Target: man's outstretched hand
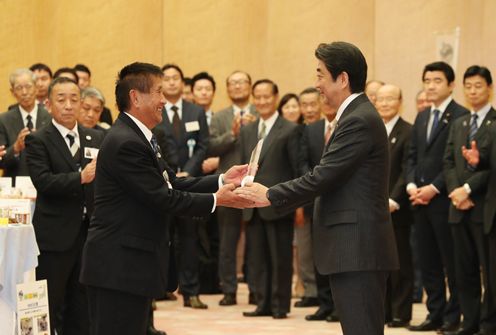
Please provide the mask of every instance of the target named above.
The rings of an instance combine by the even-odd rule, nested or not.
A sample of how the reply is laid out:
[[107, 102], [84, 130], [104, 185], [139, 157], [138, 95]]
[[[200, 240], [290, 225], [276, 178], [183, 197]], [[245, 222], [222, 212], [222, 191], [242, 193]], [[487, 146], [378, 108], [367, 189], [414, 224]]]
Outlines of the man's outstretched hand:
[[267, 197], [267, 192], [268, 188], [262, 184], [256, 183], [250, 183], [242, 187], [238, 188], [233, 192], [240, 197], [248, 201], [246, 208], [247, 207], [266, 207], [271, 205], [271, 203]]
[[248, 164], [244, 164], [246, 165], [235, 165], [231, 167], [228, 171], [224, 173], [223, 179], [225, 184], [233, 184], [237, 187], [241, 185], [241, 183], [242, 179], [246, 176], [248, 169]]
[[217, 206], [237, 208], [241, 209], [243, 208], [254, 207], [252, 201], [248, 200], [233, 192], [236, 188], [234, 184], [225, 184], [216, 192]]

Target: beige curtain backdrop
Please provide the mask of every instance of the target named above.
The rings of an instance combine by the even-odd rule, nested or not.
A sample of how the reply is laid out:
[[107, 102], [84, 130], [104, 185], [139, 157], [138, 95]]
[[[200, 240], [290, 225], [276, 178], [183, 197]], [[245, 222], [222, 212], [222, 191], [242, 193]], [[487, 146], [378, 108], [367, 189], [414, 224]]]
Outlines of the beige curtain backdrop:
[[462, 103], [461, 78], [465, 69], [472, 64], [486, 65], [496, 74], [496, 47], [493, 40], [496, 33], [493, 16], [496, 11], [496, 0], [351, 0], [347, 1], [329, 0], [144, 0], [138, 1], [102, 0], [0, 0], [0, 40], [3, 46], [0, 58], [0, 110], [5, 110], [14, 100], [9, 91], [8, 77], [11, 71], [20, 67], [27, 67], [36, 62], [44, 62], [54, 70], [62, 66], [73, 66], [79, 62], [88, 65], [93, 73], [92, 84], [103, 91], [115, 116], [116, 114], [113, 90], [117, 71], [126, 64], [137, 60], [155, 63], [160, 66], [170, 61], [181, 66], [188, 77], [200, 71], [207, 71], [215, 77], [218, 87], [213, 107], [217, 111], [228, 104], [225, 88], [225, 77], [237, 68], [249, 72], [255, 80], [265, 77], [273, 79], [279, 84], [281, 93], [298, 92], [314, 83], [316, 63], [314, 51], [318, 43], [343, 40], [355, 43], [364, 52], [369, 65], [369, 77], [397, 84], [404, 90], [404, 117], [411, 122], [415, 116], [413, 100], [416, 93], [421, 87], [421, 74], [424, 64], [435, 60], [435, 32], [451, 30], [459, 26], [461, 30], [455, 96]]

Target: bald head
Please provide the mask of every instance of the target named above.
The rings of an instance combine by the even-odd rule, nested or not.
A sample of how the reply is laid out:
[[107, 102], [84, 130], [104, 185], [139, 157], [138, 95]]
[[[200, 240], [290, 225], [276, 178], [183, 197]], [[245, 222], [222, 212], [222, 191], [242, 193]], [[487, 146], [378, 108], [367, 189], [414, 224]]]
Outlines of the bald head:
[[402, 95], [401, 90], [398, 86], [390, 84], [385, 84], [379, 88], [377, 92], [376, 103], [376, 107], [380, 115], [383, 119], [385, 123], [388, 122], [397, 115], [400, 111], [401, 106], [402, 102]]

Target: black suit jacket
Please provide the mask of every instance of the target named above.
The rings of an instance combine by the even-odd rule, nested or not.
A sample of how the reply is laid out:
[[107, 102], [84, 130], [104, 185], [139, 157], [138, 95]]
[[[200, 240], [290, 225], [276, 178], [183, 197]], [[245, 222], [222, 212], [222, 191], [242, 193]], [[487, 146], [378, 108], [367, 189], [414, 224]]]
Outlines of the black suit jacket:
[[[459, 118], [453, 124], [449, 136], [444, 157], [444, 170], [448, 194], [457, 188], [467, 183], [470, 187], [471, 191], [470, 197], [475, 205], [470, 211], [470, 220], [474, 222], [483, 223], [483, 215], [484, 199], [486, 194], [489, 175], [489, 171], [485, 170], [471, 171], [468, 167], [461, 151], [461, 146], [468, 146], [468, 137], [470, 130], [471, 114]], [[477, 131], [474, 140], [478, 143], [483, 143], [486, 137], [489, 136], [489, 129], [490, 125], [496, 122], [496, 110], [491, 108]], [[449, 213], [449, 222], [454, 223], [459, 223], [466, 212], [458, 210], [451, 203]]]
[[434, 197], [428, 205], [431, 210], [444, 212], [448, 210], [449, 202], [449, 198], [447, 198], [446, 185], [443, 169], [443, 159], [450, 127], [455, 120], [460, 117], [469, 113], [467, 109], [458, 104], [453, 99], [448, 105], [439, 122], [438, 126], [435, 131], [431, 136], [431, 140], [427, 142], [427, 130], [430, 114], [430, 108], [418, 114], [412, 129], [412, 135], [408, 158], [407, 172], [406, 179], [407, 183], [414, 183], [419, 187], [432, 184], [439, 190], [440, 194]]
[[[51, 122], [47, 126], [30, 134], [26, 138], [26, 159], [32, 181], [37, 191], [36, 205], [33, 219], [33, 223], [38, 244], [41, 250], [50, 251], [65, 251], [72, 246], [82, 227], [82, 220], [85, 206], [89, 217], [93, 210], [93, 183], [81, 185], [81, 175], [77, 166], [63, 137]], [[103, 138], [102, 132], [78, 126], [78, 130], [80, 141], [80, 151], [82, 156], [81, 169], [89, 163], [90, 159], [84, 158], [84, 147], [99, 148]]]
[[[22, 152], [16, 157], [14, 153], [13, 146], [17, 139], [19, 132], [25, 127], [20, 110], [18, 105], [14, 105], [11, 109], [1, 115], [0, 116], [0, 145], [5, 145], [6, 149], [6, 153], [0, 162], [0, 167], [4, 168], [4, 176], [8, 177], [23, 176], [28, 176], [29, 174], [28, 168], [26, 164], [26, 156], [25, 152]], [[39, 104], [35, 128], [38, 130], [50, 123], [51, 117], [49, 113], [43, 108], [43, 105]]]
[[[86, 244], [83, 253], [83, 265], [80, 279], [83, 284], [123, 291], [137, 295], [149, 297], [159, 297], [165, 294], [167, 286], [167, 270], [169, 255], [169, 223], [172, 217], [177, 215], [202, 216], [209, 214], [213, 206], [213, 194], [186, 193], [182, 191], [216, 192], [218, 176], [209, 176], [201, 178], [176, 178], [173, 170], [168, 167], [162, 159], [157, 158], [150, 144], [139, 128], [126, 114], [121, 112], [117, 120], [107, 134], [101, 148], [98, 159], [95, 186], [95, 210], [91, 220]], [[169, 176], [173, 189], [169, 189], [164, 177], [164, 171]]]
[[[299, 176], [304, 175], [310, 171], [316, 166], [318, 165], [322, 157], [325, 143], [324, 133], [325, 125], [325, 118], [306, 126], [304, 126], [300, 140], [300, 146], [298, 158], [299, 162], [298, 166]], [[311, 217], [313, 216], [313, 201], [311, 204], [304, 207], [304, 212], [306, 216]]]
[[297, 179], [271, 187], [268, 192], [268, 196], [273, 206], [281, 210], [299, 207], [317, 197], [315, 201], [313, 228], [315, 262], [319, 273], [326, 274], [355, 271], [393, 270], [398, 268], [398, 260], [393, 230], [389, 213], [388, 198], [389, 163], [386, 131], [382, 120], [373, 106], [365, 95], [361, 94], [353, 100], [344, 111], [319, 163], [312, 171]]
[[[202, 163], [207, 156], [207, 152], [209, 140], [209, 131], [206, 119], [205, 113], [201, 107], [184, 100], [182, 100], [181, 133], [180, 138], [176, 139], [173, 134], [173, 128], [166, 111], [165, 106], [163, 112], [163, 120], [153, 131], [168, 163], [171, 168], [176, 171], [181, 170], [189, 173], [190, 176], [200, 176], [202, 173]], [[186, 124], [190, 122], [197, 122], [199, 126], [199, 130], [186, 132]], [[193, 155], [189, 158], [189, 149], [188, 142], [191, 142], [194, 147]]]
[[496, 218], [496, 123], [493, 123], [489, 128], [485, 139], [479, 144], [480, 150], [480, 157], [481, 161], [477, 169], [485, 169], [490, 171], [489, 179], [484, 206], [484, 231], [486, 234], [490, 234], [495, 224], [494, 222]]
[[390, 167], [389, 190], [389, 197], [400, 205], [400, 209], [392, 213], [392, 220], [395, 225], [408, 225], [412, 223], [413, 219], [410, 209], [410, 204], [408, 195], [406, 191], [406, 185], [405, 180], [406, 168], [412, 125], [401, 118], [400, 117], [389, 135]]
[[[255, 178], [255, 182], [258, 182], [269, 187], [294, 178], [297, 174], [297, 137], [295, 136], [296, 124], [287, 121], [282, 116], [278, 116], [270, 131], [265, 138], [259, 160], [259, 166]], [[240, 136], [241, 144], [241, 163], [248, 163], [252, 152], [258, 142], [258, 127], [260, 119], [242, 128]], [[282, 214], [276, 212], [273, 207], [258, 208], [257, 210], [261, 218], [265, 220], [275, 220], [283, 217], [289, 215], [288, 213]], [[248, 221], [252, 219], [254, 209], [243, 209], [243, 220]]]

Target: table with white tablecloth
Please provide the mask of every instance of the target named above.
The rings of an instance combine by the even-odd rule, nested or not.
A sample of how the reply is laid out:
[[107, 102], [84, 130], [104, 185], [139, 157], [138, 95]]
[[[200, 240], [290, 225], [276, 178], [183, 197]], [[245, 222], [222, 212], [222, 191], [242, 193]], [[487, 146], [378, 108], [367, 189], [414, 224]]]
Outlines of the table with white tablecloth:
[[37, 245], [33, 226], [28, 223], [23, 225], [16, 225], [0, 226], [0, 334], [10, 335], [14, 333], [14, 325], [16, 305], [16, 285], [25, 281], [25, 277], [31, 277], [30, 280], [34, 280], [34, 271], [38, 263], [39, 250]]

